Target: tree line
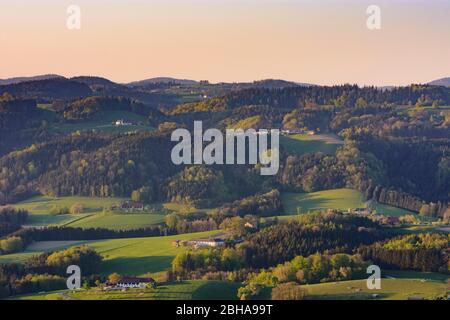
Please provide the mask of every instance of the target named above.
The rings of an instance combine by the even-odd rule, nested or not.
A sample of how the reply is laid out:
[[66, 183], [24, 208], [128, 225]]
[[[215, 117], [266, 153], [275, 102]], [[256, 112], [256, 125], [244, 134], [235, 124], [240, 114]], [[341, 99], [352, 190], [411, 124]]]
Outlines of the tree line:
[[27, 210], [18, 210], [11, 207], [0, 207], [0, 238], [13, 232], [21, 228], [22, 224], [26, 223], [29, 214]]
[[76, 265], [80, 267], [83, 273], [83, 277], [87, 277], [98, 272], [103, 258], [94, 250], [86, 246], [74, 247], [61, 251], [45, 253], [29, 258], [22, 264], [0, 264], [0, 298], [4, 298], [9, 296], [18, 295], [36, 292], [59, 290], [66, 288], [67, 267], [71, 265]]
[[425, 272], [437, 272], [450, 273], [449, 254], [450, 239], [447, 235], [437, 234], [418, 234], [412, 235], [400, 236], [396, 238], [381, 242], [378, 242], [368, 246], [363, 246], [357, 250], [365, 259], [369, 259], [382, 267], [392, 269], [398, 269], [417, 270]]

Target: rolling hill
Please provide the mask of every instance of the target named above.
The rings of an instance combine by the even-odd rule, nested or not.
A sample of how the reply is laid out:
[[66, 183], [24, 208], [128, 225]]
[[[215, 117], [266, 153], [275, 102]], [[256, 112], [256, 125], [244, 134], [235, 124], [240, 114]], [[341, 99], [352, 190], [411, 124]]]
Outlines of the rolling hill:
[[130, 87], [143, 87], [151, 84], [162, 83], [171, 83], [179, 85], [194, 85], [198, 83], [197, 81], [186, 79], [179, 79], [168, 77], [154, 77], [156, 78], [151, 78], [143, 80], [137, 81], [132, 82], [127, 84], [126, 85]]
[[440, 86], [450, 86], [450, 77], [445, 77], [447, 78], [444, 78], [432, 81], [428, 83], [429, 85]]
[[85, 84], [63, 78], [49, 78], [51, 79], [38, 80], [9, 84], [0, 86], [0, 95], [7, 92], [16, 97], [24, 99], [52, 100], [55, 99], [74, 99], [82, 97], [86, 97], [92, 95], [92, 90]]
[[55, 74], [49, 74], [45, 75], [42, 75], [26, 77], [16, 77], [5, 79], [0, 79], [0, 85], [6, 85], [15, 84], [23, 82], [35, 81], [52, 79], [59, 78], [63, 78], [65, 77]]

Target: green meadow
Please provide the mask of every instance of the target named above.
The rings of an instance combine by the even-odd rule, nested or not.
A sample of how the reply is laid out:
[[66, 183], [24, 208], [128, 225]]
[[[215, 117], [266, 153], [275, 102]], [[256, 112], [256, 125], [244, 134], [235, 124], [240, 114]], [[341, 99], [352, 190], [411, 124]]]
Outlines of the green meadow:
[[428, 233], [446, 233], [446, 234], [450, 233], [450, 231], [448, 227], [436, 225], [412, 225], [410, 226], [404, 226], [397, 228], [392, 228], [394, 229], [390, 230], [396, 234], [409, 234]]
[[[16, 208], [29, 210], [30, 214], [27, 225], [34, 226], [61, 225], [68, 225], [93, 215], [102, 213], [104, 208], [107, 208], [114, 204], [118, 204], [122, 201], [127, 200], [124, 198], [108, 198], [86, 197], [62, 197], [58, 198], [43, 196], [38, 196], [18, 203], [12, 206]], [[70, 214], [64, 215], [52, 215], [50, 212], [54, 206], [61, 208], [65, 207], [69, 208], [76, 203], [80, 203], [84, 205], [83, 213], [74, 215]]]
[[171, 263], [176, 254], [185, 248], [177, 248], [172, 245], [172, 241], [177, 240], [185, 240], [208, 237], [221, 232], [219, 231], [208, 231], [210, 232], [195, 233], [161, 237], [131, 238], [106, 240], [84, 241], [71, 242], [63, 241], [38, 242], [28, 247], [26, 251], [23, 253], [0, 256], [0, 264], [5, 263], [19, 263], [34, 255], [47, 251], [54, 251], [81, 244], [86, 244], [94, 249], [104, 257], [101, 269], [102, 274], [107, 275], [115, 272], [125, 275], [143, 275], [147, 273], [156, 273], [166, 270], [171, 267]]
[[141, 213], [117, 213], [107, 212], [87, 216], [68, 223], [65, 225], [70, 227], [91, 228], [105, 228], [115, 230], [136, 229], [149, 227], [164, 223], [165, 214]]
[[365, 206], [360, 193], [355, 190], [342, 188], [344, 189], [338, 189], [328, 190], [310, 193], [282, 193], [282, 201], [284, 209], [286, 215], [293, 215], [319, 211], [331, 208], [336, 209], [346, 210], [350, 208], [359, 208]]
[[[406, 300], [409, 298], [414, 298], [431, 299], [447, 293], [448, 287], [448, 276], [434, 273], [429, 273], [401, 271], [387, 271], [385, 275], [387, 277], [381, 279], [381, 289], [377, 289], [371, 290], [367, 288], [366, 280], [356, 280], [308, 285], [303, 286], [308, 292], [308, 299], [327, 300], [365, 300], [369, 299], [392, 300]], [[375, 298], [373, 294], [379, 295]]]
[[[281, 196], [284, 209], [286, 215], [296, 215], [305, 213], [322, 211], [328, 209], [337, 209], [345, 211], [351, 208], [364, 208], [368, 205], [364, 201], [360, 192], [354, 189], [340, 188], [342, 189], [337, 189], [321, 191], [309, 193], [294, 193], [284, 192]], [[371, 209], [376, 210], [377, 214], [381, 214], [387, 216], [400, 216], [410, 214], [414, 214], [421, 220], [431, 220], [424, 217], [420, 216], [410, 211], [378, 203], [371, 202], [369, 205]]]
[[335, 154], [337, 148], [344, 143], [337, 137], [332, 135], [321, 135], [294, 134], [292, 135], [284, 136], [280, 136], [280, 144], [292, 154], [301, 155], [308, 153], [317, 152], [322, 152], [328, 154]]
[[377, 203], [373, 203], [373, 201], [370, 205], [370, 207], [376, 211], [377, 213], [389, 216], [401, 216], [410, 214], [414, 214], [414, 213], [405, 209], [403, 209], [383, 204]]
[[208, 281], [199, 280], [195, 281], [184, 281], [180, 283], [174, 283], [161, 285], [154, 289], [136, 289], [124, 291], [104, 291], [94, 288], [89, 290], [67, 291], [61, 291], [21, 296], [12, 298], [16, 300], [237, 300], [237, 289], [243, 285], [239, 283], [223, 281]]
[[[307, 300], [313, 300], [406, 300], [410, 298], [432, 299], [447, 294], [447, 286], [448, 276], [435, 273], [427, 273], [407, 271], [390, 271], [381, 281], [381, 290], [371, 290], [367, 288], [366, 280], [356, 280], [306, 285], [301, 286], [307, 291]], [[136, 289], [124, 291], [105, 291], [95, 288], [87, 290], [79, 290], [75, 291], [65, 290], [20, 296], [11, 298], [17, 300], [237, 300], [237, 291], [242, 284], [233, 282], [196, 280], [197, 281], [185, 281], [178, 283], [163, 284], [155, 289]]]
[[[79, 131], [94, 130], [111, 133], [126, 133], [128, 132], [153, 130], [153, 128], [147, 125], [145, 125], [146, 119], [145, 117], [131, 112], [121, 111], [112, 111], [110, 112], [101, 112], [91, 119], [82, 122], [68, 123], [63, 123], [53, 122], [50, 126], [50, 132], [67, 134]], [[129, 126], [116, 126], [114, 122], [121, 119], [135, 123], [142, 123]]]
[[[158, 225], [164, 223], [165, 215], [170, 212], [189, 213], [198, 211], [197, 209], [184, 205], [173, 203], [157, 203], [150, 205], [150, 211], [129, 213], [116, 211], [112, 212], [104, 209], [108, 209], [113, 205], [117, 205], [128, 199], [124, 198], [73, 197], [61, 197], [57, 198], [44, 196], [38, 196], [18, 203], [12, 206], [17, 208], [29, 210], [30, 214], [28, 221], [27, 226], [62, 226], [86, 228], [106, 228], [115, 230], [143, 228]], [[52, 215], [50, 212], [53, 207], [63, 208], [64, 207], [70, 208], [74, 203], [80, 203], [84, 206], [83, 213], [79, 214]]]
[[101, 270], [102, 274], [109, 274], [115, 272], [120, 274], [143, 275], [147, 273], [154, 273], [163, 271], [171, 267], [171, 263], [176, 254], [185, 248], [177, 248], [172, 245], [172, 241], [177, 240], [186, 240], [207, 237], [216, 234], [221, 231], [212, 231], [208, 232], [185, 234], [163, 237], [153, 237], [129, 239], [119, 239], [99, 241], [88, 244], [98, 252], [103, 255], [105, 259]]

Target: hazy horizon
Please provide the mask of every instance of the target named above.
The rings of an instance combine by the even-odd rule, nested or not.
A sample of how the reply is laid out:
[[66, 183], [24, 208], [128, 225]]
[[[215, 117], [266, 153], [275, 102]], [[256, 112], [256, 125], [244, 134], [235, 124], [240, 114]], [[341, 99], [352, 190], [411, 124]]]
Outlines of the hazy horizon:
[[141, 78], [125, 82], [121, 82], [107, 76], [98, 75], [94, 74], [82, 74], [66, 75], [59, 73], [52, 73], [47, 73], [28, 75], [21, 75], [13, 76], [5, 78], [0, 77], [2, 81], [18, 78], [30, 78], [44, 76], [60, 76], [69, 79], [77, 77], [99, 77], [104, 78], [118, 84], [127, 84], [135, 82], [143, 81], [151, 79], [164, 78], [172, 78], [178, 80], [182, 80], [195, 81], [199, 82], [205, 80], [212, 84], [227, 83], [251, 83], [259, 81], [270, 80], [280, 80], [300, 84], [305, 84], [322, 86], [333, 85], [344, 85], [346, 84], [364, 86], [376, 86], [380, 87], [399, 86], [405, 86], [413, 84], [426, 84], [433, 81], [438, 80], [445, 78], [450, 78], [450, 75], [447, 77], [434, 78], [427, 81], [422, 82], [412, 81], [411, 83], [399, 85], [394, 85], [387, 83], [378, 85], [366, 84], [359, 84], [355, 82], [346, 82], [329, 84], [315, 83], [305, 80], [295, 80], [280, 78], [275, 78], [271, 77], [267, 78], [255, 79], [244, 81], [211, 81], [208, 79], [196, 79], [192, 77], [179, 77], [162, 75], [158, 75]]
[[[171, 77], [180, 79], [207, 80], [213, 82], [250, 82], [263, 79], [281, 79], [289, 81], [325, 85], [352, 83], [360, 85], [394, 86], [424, 83], [450, 76], [450, 34], [450, 1], [402, 0], [388, 1], [324, 0], [320, 1], [302, 0], [184, 0], [133, 0], [129, 1], [41, 0], [30, 2], [24, 0], [4, 0], [0, 5], [0, 40], [2, 44], [0, 78], [55, 74], [71, 77], [82, 75], [101, 76], [121, 84], [156, 77]], [[366, 26], [366, 7], [375, 3], [381, 7], [382, 30], [371, 31]], [[68, 30], [66, 26], [67, 8], [72, 3], [81, 7], [81, 30]]]

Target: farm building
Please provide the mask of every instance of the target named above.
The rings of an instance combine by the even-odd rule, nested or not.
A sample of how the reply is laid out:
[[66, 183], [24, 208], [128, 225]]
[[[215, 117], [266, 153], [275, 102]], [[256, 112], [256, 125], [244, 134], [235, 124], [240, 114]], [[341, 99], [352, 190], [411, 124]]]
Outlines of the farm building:
[[144, 209], [144, 204], [140, 202], [134, 201], [124, 201], [120, 206], [120, 210], [129, 212], [134, 211], [143, 211]]
[[130, 122], [128, 122], [122, 119], [118, 120], [117, 120], [113, 123], [117, 126], [130, 126], [133, 124]]
[[399, 217], [387, 216], [388, 217], [383, 217], [380, 222], [381, 224], [389, 226], [395, 226], [400, 225], [400, 221]]
[[361, 215], [367, 215], [371, 213], [370, 210], [371, 209], [365, 208], [351, 208], [353, 209], [349, 209], [348, 212], [349, 213]]
[[125, 289], [130, 288], [137, 288], [144, 289], [148, 287], [149, 286], [153, 286], [157, 283], [154, 279], [150, 278], [127, 277], [122, 277], [117, 283], [115, 286], [117, 288], [121, 288]]
[[225, 241], [221, 239], [216, 238], [214, 239], [202, 239], [187, 241], [186, 244], [187, 246], [200, 247], [220, 247], [225, 246]]

